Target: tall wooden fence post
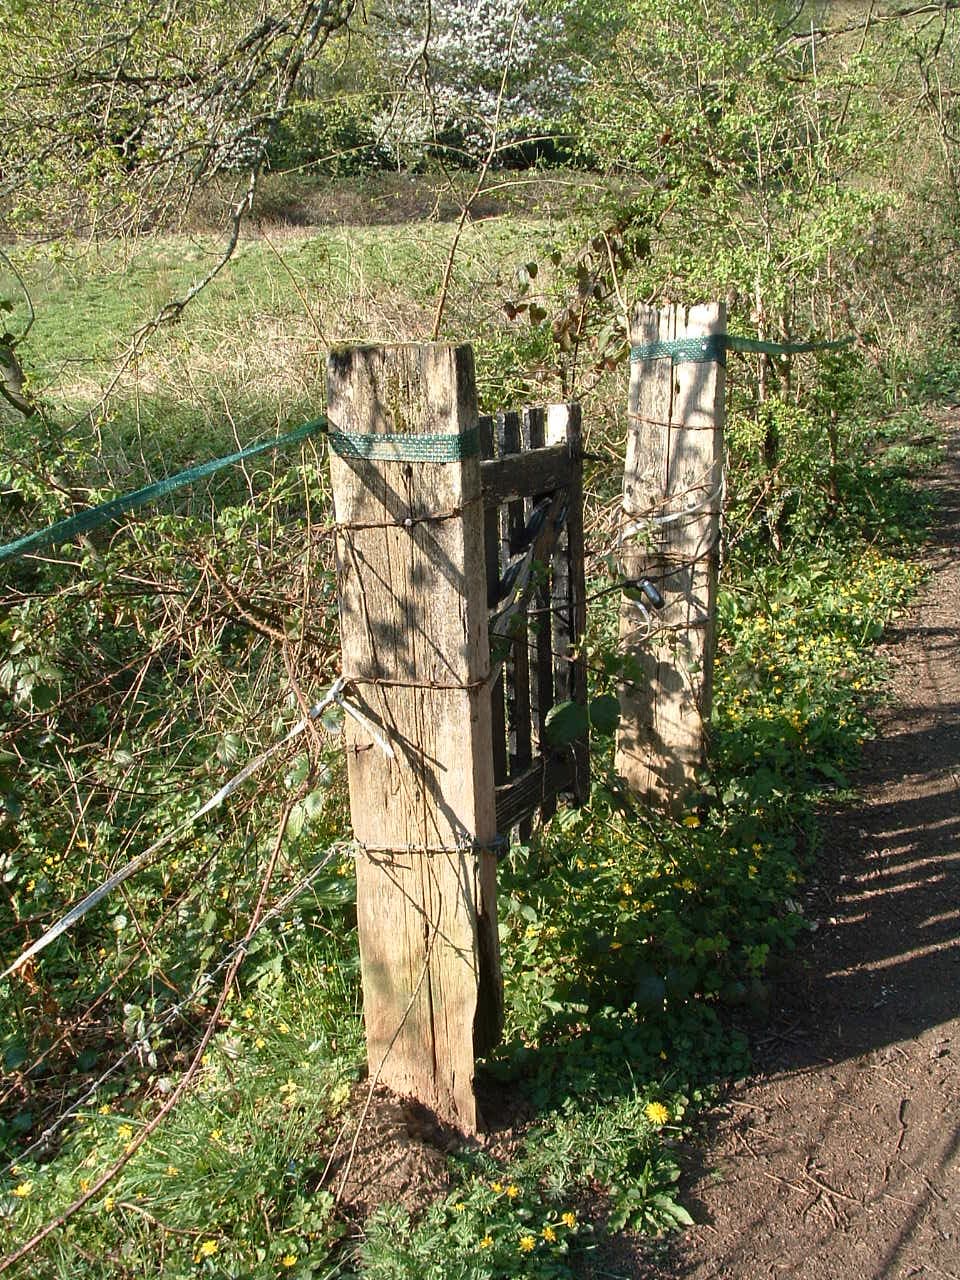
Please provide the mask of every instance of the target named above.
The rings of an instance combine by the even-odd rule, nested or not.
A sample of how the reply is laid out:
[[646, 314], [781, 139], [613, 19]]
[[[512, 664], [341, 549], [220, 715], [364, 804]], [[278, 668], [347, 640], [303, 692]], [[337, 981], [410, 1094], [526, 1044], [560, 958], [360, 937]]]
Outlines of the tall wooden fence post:
[[402, 1095], [411, 1095], [463, 1132], [476, 1132], [478, 1118], [473, 1086], [475, 1056], [497, 1043], [502, 1006], [496, 912], [495, 810], [484, 536], [473, 354], [470, 346], [410, 345], [337, 349], [328, 359], [328, 408], [338, 553], [343, 670], [351, 699], [376, 726], [392, 757], [369, 728], [347, 717], [346, 732], [351, 814], [357, 849], [357, 903], [368, 1058], [371, 1074]]
[[637, 306], [631, 320], [630, 338], [634, 348], [629, 399], [629, 426], [623, 494], [622, 558], [626, 578], [649, 581], [665, 602], [657, 612], [648, 600], [624, 598], [620, 618], [620, 650], [634, 659], [630, 680], [621, 688], [621, 721], [617, 742], [616, 767], [633, 793], [676, 810], [694, 787], [696, 770], [704, 756], [711, 701], [719, 527], [723, 496], [723, 444], [726, 312], [720, 303], [684, 309]]

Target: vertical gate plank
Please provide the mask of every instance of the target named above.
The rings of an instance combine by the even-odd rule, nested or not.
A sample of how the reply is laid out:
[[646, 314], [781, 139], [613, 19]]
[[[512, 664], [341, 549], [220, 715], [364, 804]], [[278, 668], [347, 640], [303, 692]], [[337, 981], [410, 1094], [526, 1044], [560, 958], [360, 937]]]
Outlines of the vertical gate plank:
[[[583, 653], [574, 653], [574, 646], [582, 643], [586, 626], [586, 598], [582, 463], [582, 422], [580, 404], [571, 403], [547, 406], [546, 443], [551, 446], [566, 442], [571, 457], [576, 463], [568, 490], [566, 522], [554, 567], [552, 630], [553, 640], [555, 697], [557, 701], [572, 701], [587, 706], [587, 668]], [[576, 804], [585, 803], [589, 795], [590, 762], [588, 742], [574, 744], [575, 766], [573, 793]]]

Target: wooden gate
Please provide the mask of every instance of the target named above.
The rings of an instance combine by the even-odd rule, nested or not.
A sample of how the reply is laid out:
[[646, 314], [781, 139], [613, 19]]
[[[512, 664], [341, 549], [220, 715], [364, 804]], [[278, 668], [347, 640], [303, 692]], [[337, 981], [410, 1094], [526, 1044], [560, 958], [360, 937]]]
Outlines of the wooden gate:
[[480, 418], [481, 480], [491, 656], [499, 675], [491, 691], [497, 829], [503, 835], [517, 828], [521, 839], [527, 838], [537, 809], [546, 819], [555, 811], [557, 796], [563, 792], [582, 803], [589, 789], [589, 749], [586, 735], [561, 747], [551, 747], [547, 727], [550, 710], [568, 701], [586, 705], [586, 666], [579, 646], [585, 623], [581, 417], [579, 404], [558, 404]]

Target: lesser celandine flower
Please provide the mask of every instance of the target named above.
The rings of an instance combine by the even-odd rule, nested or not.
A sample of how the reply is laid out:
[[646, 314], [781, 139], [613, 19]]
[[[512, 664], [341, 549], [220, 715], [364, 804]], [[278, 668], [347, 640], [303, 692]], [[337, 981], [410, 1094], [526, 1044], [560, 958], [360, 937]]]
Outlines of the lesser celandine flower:
[[644, 1111], [647, 1118], [651, 1123], [657, 1126], [661, 1126], [669, 1121], [670, 1117], [669, 1111], [663, 1103], [657, 1102], [650, 1102], [645, 1107]]

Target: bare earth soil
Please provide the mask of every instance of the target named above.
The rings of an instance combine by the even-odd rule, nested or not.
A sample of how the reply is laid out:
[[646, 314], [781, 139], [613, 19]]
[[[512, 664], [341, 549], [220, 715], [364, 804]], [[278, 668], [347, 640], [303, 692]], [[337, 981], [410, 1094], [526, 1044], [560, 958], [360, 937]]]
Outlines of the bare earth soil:
[[[756, 1074], [730, 1091], [685, 1201], [699, 1223], [672, 1248], [667, 1273], [678, 1280], [759, 1280], [777, 1276], [814, 1280], [960, 1280], [960, 427], [953, 420], [945, 464], [933, 482], [942, 506], [928, 555], [933, 578], [909, 616], [888, 633], [885, 648], [895, 678], [878, 737], [865, 747], [856, 804], [826, 817], [825, 843], [806, 909], [819, 924], [789, 977], [778, 984], [776, 1014], [754, 1044]], [[648, 1258], [630, 1270], [634, 1276], [664, 1275]]]

